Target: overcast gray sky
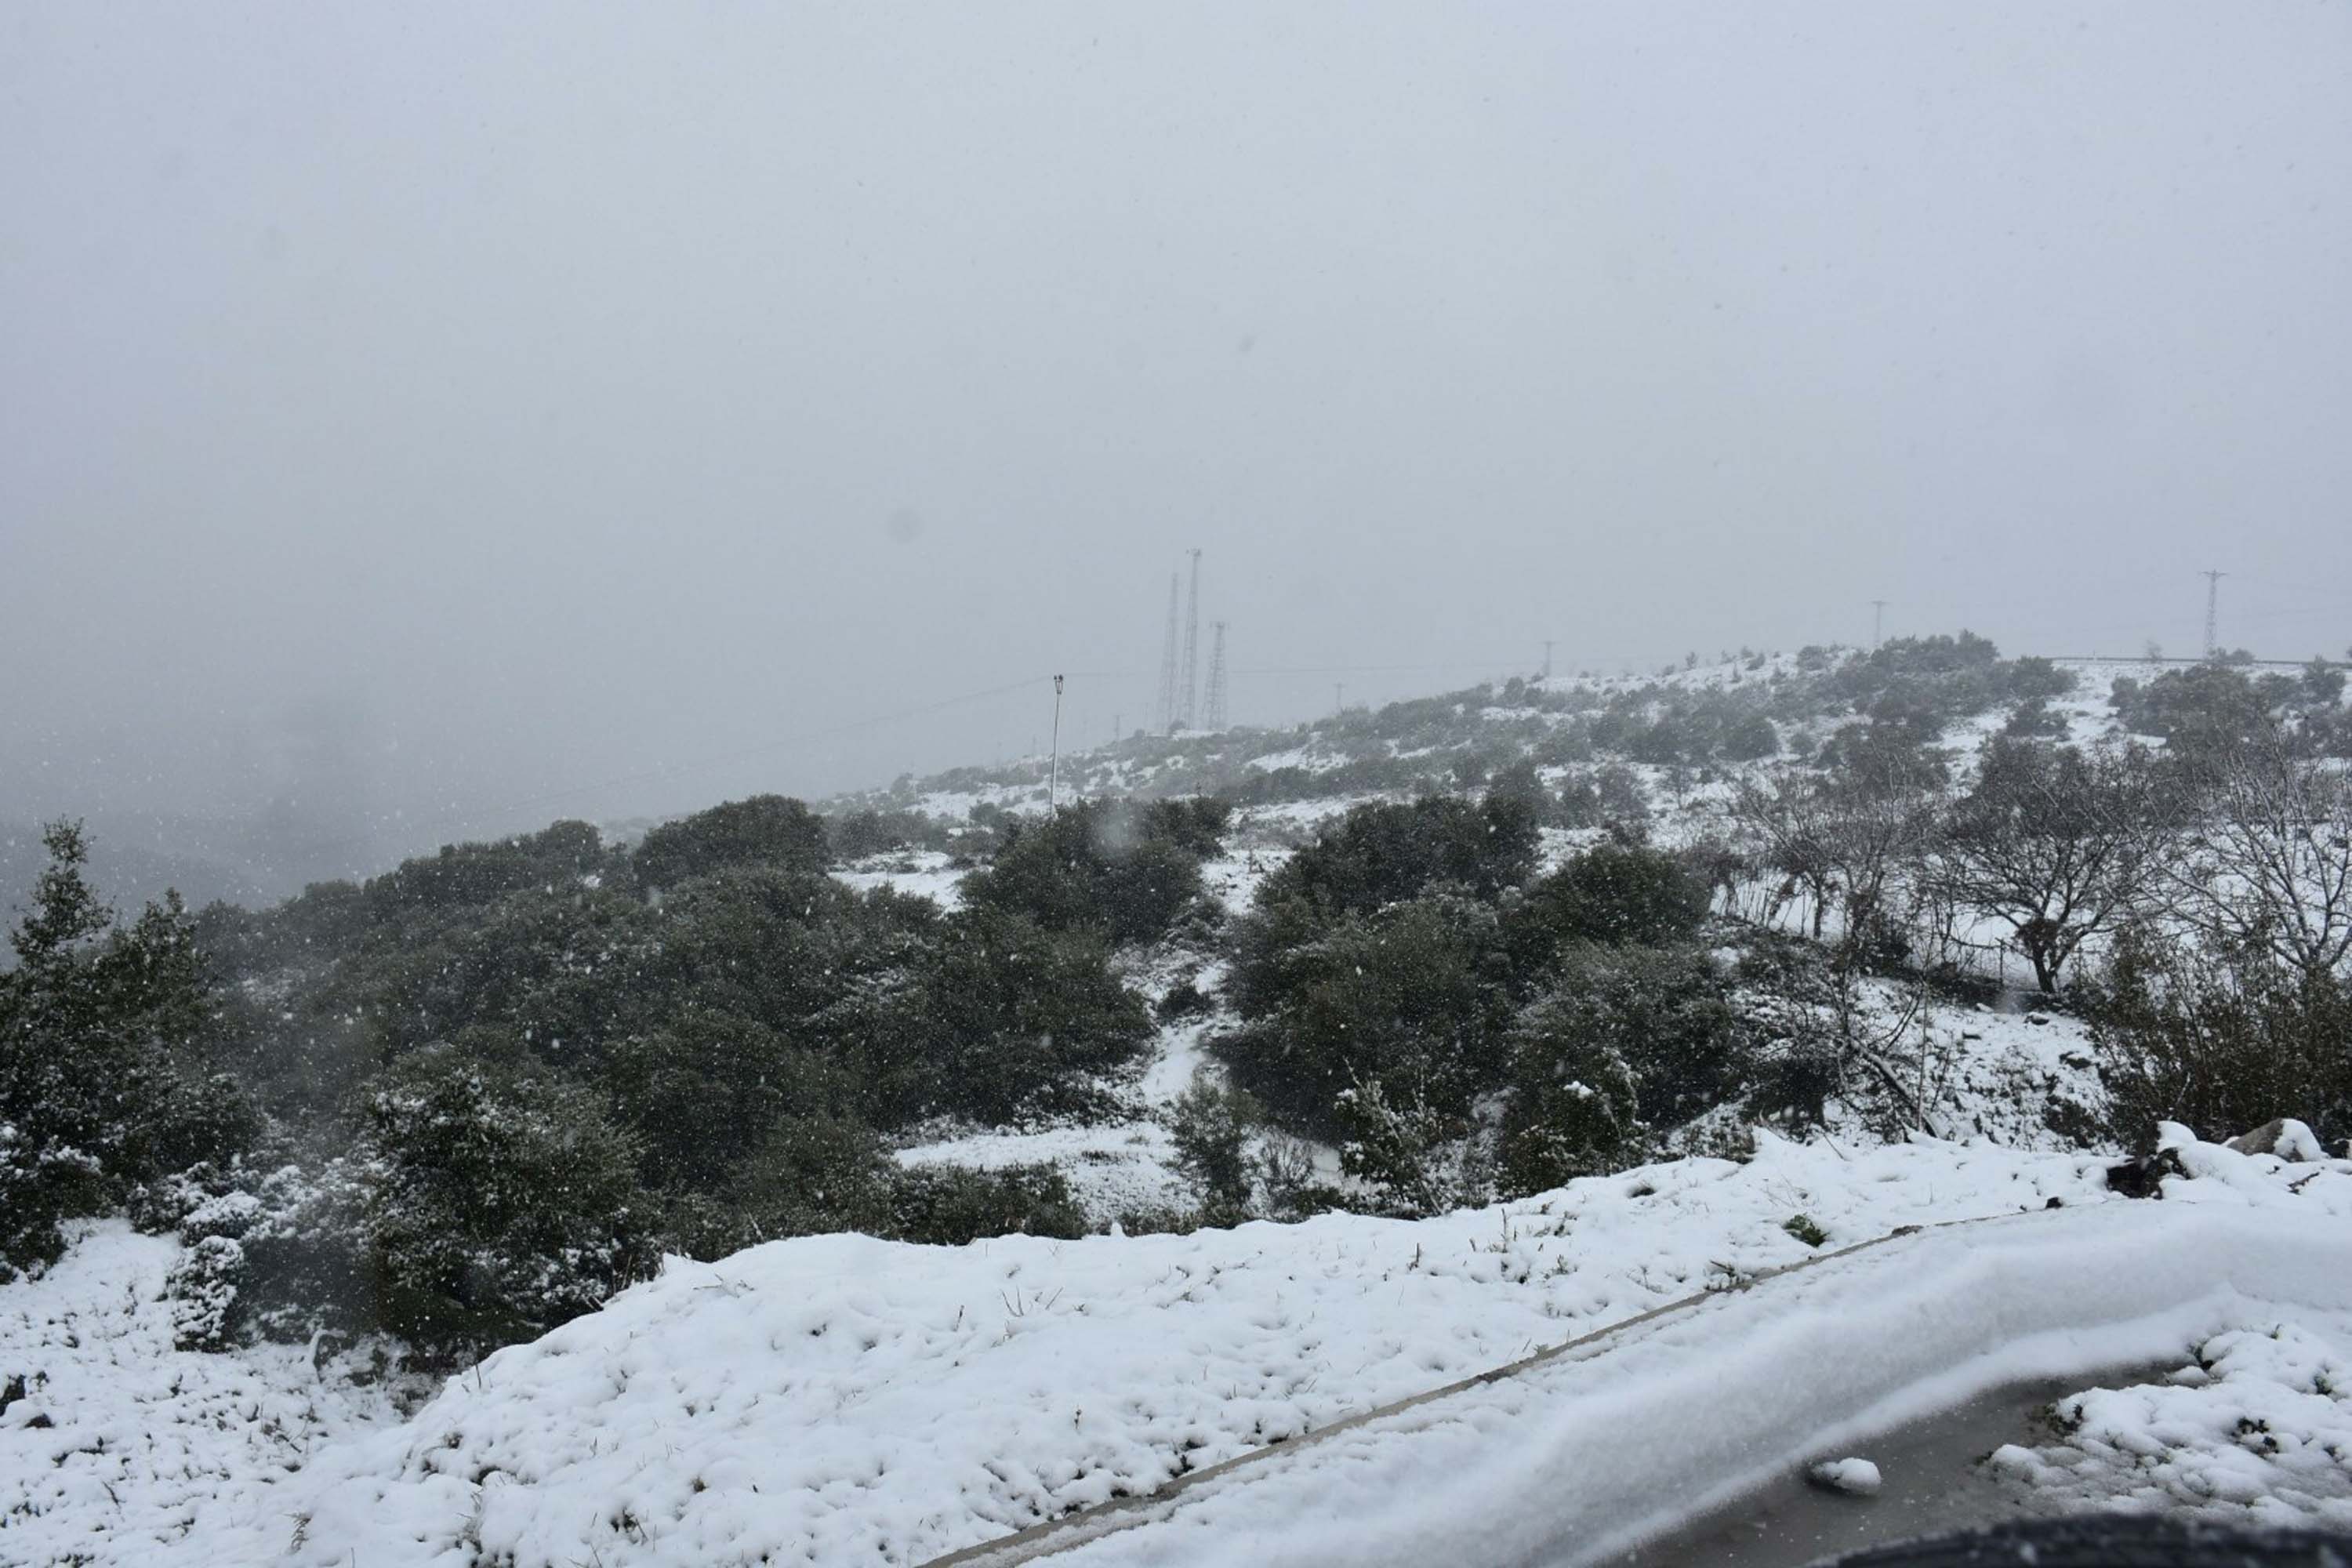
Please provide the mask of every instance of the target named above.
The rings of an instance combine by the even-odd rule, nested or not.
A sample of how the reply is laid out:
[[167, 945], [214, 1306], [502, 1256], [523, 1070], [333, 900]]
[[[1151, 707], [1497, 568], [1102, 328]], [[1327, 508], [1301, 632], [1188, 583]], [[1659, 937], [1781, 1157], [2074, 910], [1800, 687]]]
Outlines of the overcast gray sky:
[[1235, 720], [1285, 721], [1350, 700], [1433, 689], [1535, 665], [1549, 637], [1566, 663], [1868, 637], [1870, 598], [1889, 599], [1888, 631], [1978, 627], [2017, 651], [2196, 651], [2206, 565], [2223, 568], [2223, 639], [2290, 657], [2352, 643], [2352, 5], [2289, 3], [1019, 6], [16, 4], [0, 18], [0, 815], [299, 808], [305, 820], [376, 824], [378, 851], [550, 819], [672, 811], [762, 787], [812, 794], [1025, 750], [1050, 713], [1045, 686], [794, 745], [778, 742], [1066, 669], [1077, 740], [1149, 717], [1170, 569], [1202, 547], [1205, 615], [1232, 621]]

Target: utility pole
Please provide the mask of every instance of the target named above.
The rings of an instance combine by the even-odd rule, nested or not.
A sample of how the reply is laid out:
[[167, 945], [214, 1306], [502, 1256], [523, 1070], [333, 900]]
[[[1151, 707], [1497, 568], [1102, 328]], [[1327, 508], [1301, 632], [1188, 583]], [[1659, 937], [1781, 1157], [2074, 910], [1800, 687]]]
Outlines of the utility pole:
[[1054, 676], [1055, 703], [1052, 733], [1052, 750], [1049, 772], [1049, 816], [1055, 811], [1058, 784], [1058, 734], [1064, 687], [1064, 676], [1058, 673]]
[[1874, 626], [1873, 647], [1874, 653], [1881, 646], [1883, 639], [1883, 612], [1888, 601], [1874, 598], [1872, 602], [1874, 608]]
[[2204, 656], [2210, 661], [2215, 658], [2219, 649], [2217, 635], [2218, 581], [2227, 574], [2221, 571], [2210, 569], [2200, 574], [2208, 579], [2208, 593], [2204, 633]]
[[1335, 682], [1335, 716], [1344, 713], [1344, 682]]
[[1181, 700], [1181, 726], [1188, 730], [1194, 727], [1198, 714], [1197, 696], [1200, 567], [1201, 549], [1195, 547], [1189, 552], [1192, 563], [1187, 626], [1184, 641]]
[[1543, 644], [1545, 654], [1543, 667], [1543, 679], [1548, 681], [1553, 677], [1553, 650], [1556, 645], [1556, 639], [1546, 639]]

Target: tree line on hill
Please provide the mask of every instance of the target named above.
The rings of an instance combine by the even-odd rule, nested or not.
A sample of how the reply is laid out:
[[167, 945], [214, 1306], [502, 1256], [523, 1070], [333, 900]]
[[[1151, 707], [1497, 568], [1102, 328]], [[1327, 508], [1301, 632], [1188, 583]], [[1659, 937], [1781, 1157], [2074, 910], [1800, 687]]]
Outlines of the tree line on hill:
[[1055, 1172], [903, 1171], [887, 1158], [884, 1136], [942, 1113], [992, 1121], [1084, 1110], [1102, 1072], [1136, 1054], [1151, 1034], [1146, 1005], [1110, 969], [1114, 943], [1152, 938], [1192, 903], [1224, 818], [1213, 802], [1092, 806], [1010, 831], [956, 911], [886, 889], [860, 893], [831, 878], [827, 824], [797, 801], [757, 796], [660, 826], [623, 850], [578, 822], [495, 843], [453, 846], [362, 884], [322, 884], [268, 911], [157, 905], [122, 925], [88, 884], [80, 830], [59, 823], [0, 988], [0, 1260], [22, 1269], [55, 1257], [61, 1219], [118, 1206], [188, 1239], [189, 1342], [216, 1342], [247, 1332], [388, 1331], [446, 1355], [538, 1331], [645, 1273], [666, 1248], [712, 1258], [763, 1238], [843, 1227], [936, 1242], [1020, 1229], [1076, 1235], [1083, 1220]]
[[[1132, 1215], [1131, 1227], [1367, 1206], [1405, 1215], [1627, 1166], [1710, 1112], [1818, 1123], [1832, 1098], [1906, 1093], [1855, 994], [1868, 974], [1965, 990], [1968, 932], [2003, 930], [2037, 980], [2088, 1016], [2111, 1096], [2105, 1136], [2141, 1140], [2160, 1116], [2222, 1132], [2292, 1112], [2336, 1140], [2352, 1131], [2352, 806], [2341, 764], [2340, 674], [2317, 668], [2286, 682], [2209, 666], [2116, 685], [2115, 711], [2164, 746], [2078, 751], [2029, 716], [2062, 677], [1969, 637], [1907, 640], [1822, 669], [1852, 716], [1807, 750], [1811, 766], [1748, 773], [1730, 796], [1721, 839], [1671, 853], [1649, 844], [1642, 776], [1607, 753], [1482, 762], [1448, 791], [1359, 806], [1326, 823], [1232, 916], [1201, 890], [1233, 808], [1216, 797], [1079, 803], [1045, 818], [992, 814], [957, 909], [829, 877], [836, 860], [946, 837], [879, 812], [828, 819], [779, 796], [730, 802], [614, 847], [583, 823], [415, 858], [369, 882], [321, 884], [267, 911], [159, 904], [119, 921], [89, 885], [82, 834], [60, 823], [0, 984], [0, 1270], [43, 1267], [70, 1217], [120, 1208], [188, 1242], [172, 1288], [185, 1343], [384, 1331], [444, 1361], [530, 1334], [593, 1306], [674, 1250], [709, 1258], [760, 1240], [838, 1227], [940, 1243], [1015, 1230], [1074, 1236], [1086, 1222], [1055, 1171], [901, 1169], [887, 1142], [939, 1116], [992, 1123], [1095, 1114], [1156, 1023], [1113, 956], [1139, 944], [1231, 964], [1212, 1046], [1229, 1073], [1184, 1095], [1171, 1127], [1201, 1202], [1190, 1216]], [[1936, 739], [1985, 700], [2011, 706], [1962, 785]], [[1625, 746], [1709, 707], [1580, 710], [1580, 745], [1610, 722]], [[1318, 1181], [1301, 1138], [1338, 1144], [1348, 1184]], [[1538, 873], [1545, 829], [1582, 829], [1582, 849]], [[1187, 983], [1160, 1003], [1161, 1020], [1208, 1003]], [[1373, 719], [1409, 734], [1433, 714]], [[1807, 941], [1774, 936], [1793, 912]]]

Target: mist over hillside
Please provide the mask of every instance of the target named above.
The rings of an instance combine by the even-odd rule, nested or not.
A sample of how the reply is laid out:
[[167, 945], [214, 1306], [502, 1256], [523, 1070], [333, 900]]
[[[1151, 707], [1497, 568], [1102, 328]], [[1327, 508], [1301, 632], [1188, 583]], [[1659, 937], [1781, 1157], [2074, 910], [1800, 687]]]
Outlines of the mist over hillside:
[[1250, 1563], [1583, 1568], [1975, 1561], [2331, 1563], [2352, 1552], [2352, 5], [2291, 0], [1586, 0], [1577, 5], [747, 5], [16, 0], [0, 22], [0, 1563], [47, 1568], [648, 1568]]

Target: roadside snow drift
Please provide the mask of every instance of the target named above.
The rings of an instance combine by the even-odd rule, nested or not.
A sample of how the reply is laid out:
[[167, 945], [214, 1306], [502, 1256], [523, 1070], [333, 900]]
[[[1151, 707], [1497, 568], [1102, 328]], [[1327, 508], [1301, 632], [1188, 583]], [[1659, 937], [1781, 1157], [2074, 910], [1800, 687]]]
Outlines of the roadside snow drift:
[[2255, 1313], [2352, 1307], [2352, 1236], [2339, 1195], [2333, 1212], [2151, 1203], [2020, 1216], [1920, 1234], [1668, 1315], [1528, 1372], [1360, 1425], [1276, 1462], [1241, 1468], [1112, 1525], [1054, 1560], [1076, 1563], [1330, 1563], [1566, 1564], [1596, 1562], [1878, 1431], [2019, 1380], [2180, 1354], [2183, 1346]]
[[923, 1248], [848, 1236], [778, 1242], [707, 1267], [680, 1262], [592, 1317], [490, 1358], [402, 1426], [338, 1447], [304, 1477], [301, 1538], [223, 1542], [225, 1559], [342, 1562], [356, 1544], [370, 1563], [917, 1563], [1125, 1496], [1511, 1361], [1677, 1299], [1811, 1256], [1783, 1225], [1801, 1212], [1838, 1247], [1922, 1222], [2034, 1210], [2011, 1226], [1932, 1233], [1659, 1320], [1628, 1344], [1375, 1424], [1187, 1495], [1174, 1526], [1115, 1534], [1093, 1549], [1163, 1560], [1234, 1560], [1362, 1561], [1393, 1540], [1395, 1561], [1510, 1559], [1569, 1532], [1637, 1523], [1643, 1510], [1686, 1509], [1886, 1402], [1957, 1396], [1980, 1379], [2174, 1353], [2224, 1318], [2229, 1287], [2330, 1300], [2352, 1288], [2352, 1175], [2329, 1169], [2290, 1194], [2276, 1160], [2242, 1158], [2243, 1182], [2194, 1182], [2209, 1205], [2105, 1203], [2100, 1161], [1929, 1142], [1851, 1153], [1764, 1137], [1752, 1163], [1688, 1160], [1578, 1184], [1538, 1201], [1412, 1223], [1345, 1216], [1198, 1235]]
[[[2177, 1361], [2225, 1330], [2272, 1325], [2257, 1302], [2352, 1306], [2352, 1164], [2297, 1164], [2185, 1142], [2164, 1203], [2108, 1201], [2100, 1159], [1927, 1142], [1854, 1152], [1760, 1136], [1753, 1161], [1683, 1160], [1577, 1184], [1537, 1200], [1410, 1223], [1347, 1216], [1192, 1235], [924, 1248], [848, 1235], [773, 1243], [709, 1266], [679, 1262], [596, 1313], [454, 1378], [408, 1422], [285, 1347], [213, 1356], [172, 1352], [161, 1282], [174, 1245], [102, 1226], [47, 1279], [0, 1287], [0, 1376], [28, 1382], [0, 1418], [0, 1562], [482, 1565], [920, 1563], [969, 1547], [1005, 1562], [1015, 1532], [1060, 1520], [1041, 1547], [1143, 1562], [1556, 1561], [1678, 1519], [1766, 1476], [1853, 1453], [1868, 1429], [2011, 1377]], [[1494, 1382], [1361, 1418], [1697, 1294], [1703, 1300]], [[1758, 1283], [1758, 1276], [1906, 1227], [1990, 1215], [1989, 1224], [1927, 1231]], [[1166, 1498], [1145, 1494], [1233, 1459], [1245, 1461]]]

